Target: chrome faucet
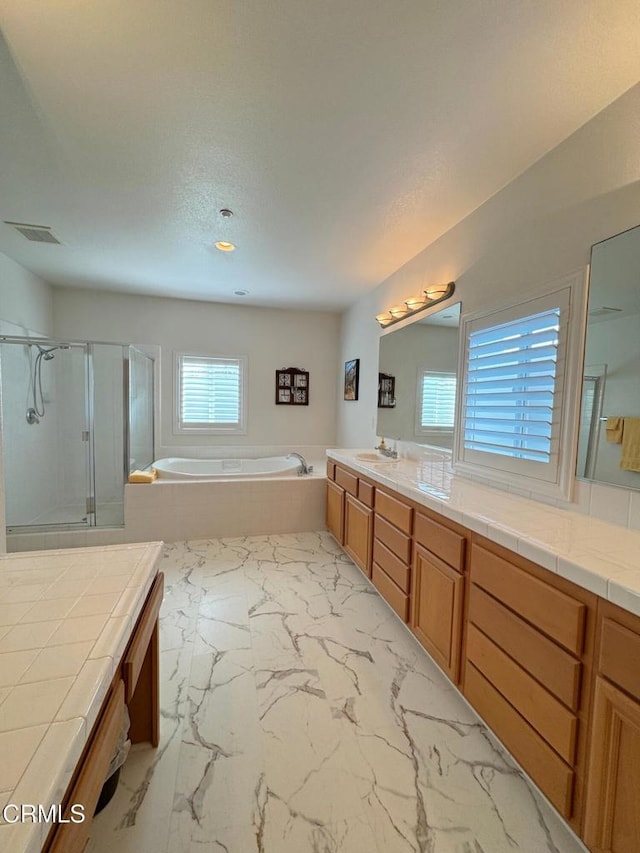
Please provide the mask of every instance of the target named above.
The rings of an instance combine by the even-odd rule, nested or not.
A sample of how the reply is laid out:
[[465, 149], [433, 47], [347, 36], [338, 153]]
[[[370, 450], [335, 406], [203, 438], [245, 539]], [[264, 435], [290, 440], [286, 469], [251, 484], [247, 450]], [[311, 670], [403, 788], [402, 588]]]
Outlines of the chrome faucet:
[[396, 459], [398, 458], [398, 453], [396, 449], [391, 449], [385, 444], [383, 439], [380, 444], [376, 447], [374, 449], [378, 450], [381, 454], [389, 458]]
[[296, 452], [292, 452], [287, 455], [287, 459], [294, 457], [300, 461], [300, 465], [298, 469], [298, 474], [299, 476], [312, 473], [313, 471], [313, 466], [308, 464], [305, 458], [300, 454]]

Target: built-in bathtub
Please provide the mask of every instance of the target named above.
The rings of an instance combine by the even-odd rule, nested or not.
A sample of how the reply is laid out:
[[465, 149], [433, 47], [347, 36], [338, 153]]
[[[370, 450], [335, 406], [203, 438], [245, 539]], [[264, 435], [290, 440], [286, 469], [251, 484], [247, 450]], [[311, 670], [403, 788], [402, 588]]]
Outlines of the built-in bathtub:
[[153, 463], [160, 479], [181, 480], [233, 480], [247, 478], [264, 478], [285, 477], [297, 474], [301, 462], [296, 458], [291, 458], [284, 456], [274, 456], [255, 459], [232, 458], [210, 459], [201, 459], [172, 457], [160, 459]]

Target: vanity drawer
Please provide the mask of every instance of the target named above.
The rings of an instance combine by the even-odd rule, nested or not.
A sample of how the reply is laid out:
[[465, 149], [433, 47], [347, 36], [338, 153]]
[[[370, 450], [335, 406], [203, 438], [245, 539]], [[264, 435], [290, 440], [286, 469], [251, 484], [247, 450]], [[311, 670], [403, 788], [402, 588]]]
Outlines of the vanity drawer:
[[94, 731], [87, 751], [80, 765], [80, 770], [72, 785], [66, 802], [70, 805], [76, 803], [85, 806], [85, 821], [81, 823], [60, 824], [56, 831], [51, 844], [47, 849], [51, 853], [81, 853], [85, 848], [89, 835], [91, 821], [122, 727], [124, 716], [124, 683], [118, 680]]
[[402, 620], [407, 624], [409, 615], [409, 598], [374, 561], [372, 568], [372, 581], [381, 594]]
[[335, 473], [335, 482], [343, 488], [350, 494], [357, 498], [358, 492], [358, 477], [338, 466], [336, 466]]
[[125, 687], [125, 700], [128, 704], [132, 700], [145, 659], [153, 631], [156, 625], [163, 597], [164, 585], [164, 573], [159, 573], [156, 577], [152, 586], [128, 647], [123, 658], [122, 669], [122, 675]]
[[[379, 540], [384, 544], [401, 560], [408, 565], [411, 557], [411, 538], [403, 533], [379, 515], [376, 508], [374, 527], [374, 537]], [[381, 494], [378, 490], [376, 497], [377, 504]]]
[[467, 635], [467, 658], [500, 693], [529, 723], [560, 756], [569, 764], [574, 763], [577, 731], [577, 720], [576, 716], [475, 626], [469, 624]]
[[379, 540], [375, 538], [373, 548], [373, 559], [397, 585], [404, 593], [409, 593], [411, 571], [409, 566], [403, 562]]
[[376, 512], [390, 522], [397, 528], [407, 534], [411, 534], [412, 528], [412, 508], [378, 488], [376, 496]]
[[603, 618], [602, 623], [602, 628], [598, 666], [600, 673], [637, 699], [640, 699], [640, 667], [637, 663], [640, 659], [640, 635], [610, 618]]
[[580, 693], [582, 664], [567, 652], [529, 625], [474, 584], [470, 584], [468, 620], [474, 624], [563, 703], [574, 711], [578, 710]]
[[462, 536], [443, 525], [418, 512], [415, 516], [414, 527], [414, 537], [416, 542], [434, 554], [456, 570], [463, 572], [464, 564], [466, 538]]
[[465, 682], [465, 695], [487, 724], [498, 734], [500, 739], [563, 816], [568, 818], [572, 815], [573, 794], [575, 773], [537, 733], [473, 665], [469, 664], [466, 669]]
[[585, 604], [525, 571], [512, 563], [474, 543], [472, 549], [471, 580], [555, 641], [576, 655], [580, 655], [583, 649], [587, 608]]
[[374, 486], [360, 479], [358, 481], [358, 499], [367, 506], [371, 508], [374, 506], [374, 495], [375, 493]]
[[331, 461], [327, 461], [326, 469], [327, 471], [327, 478], [332, 481], [336, 479], [335, 478], [336, 464]]

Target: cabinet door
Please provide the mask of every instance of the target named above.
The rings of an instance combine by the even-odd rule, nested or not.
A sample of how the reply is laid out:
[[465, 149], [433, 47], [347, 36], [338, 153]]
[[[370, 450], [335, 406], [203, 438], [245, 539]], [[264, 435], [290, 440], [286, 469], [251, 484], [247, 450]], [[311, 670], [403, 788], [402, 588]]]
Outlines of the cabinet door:
[[344, 520], [345, 498], [345, 490], [331, 481], [327, 481], [326, 522], [328, 529], [336, 539], [340, 545], [344, 545]]
[[373, 510], [367, 507], [351, 495], [347, 495], [345, 509], [344, 542], [345, 550], [366, 575], [371, 577], [371, 564], [373, 521]]
[[640, 848], [640, 772], [640, 704], [598, 675], [596, 682], [588, 777], [589, 781], [586, 807], [585, 842], [594, 853], [636, 853]]
[[464, 583], [464, 577], [420, 546], [416, 546], [413, 584], [411, 626], [414, 633], [432, 657], [454, 682], [458, 682], [460, 666], [460, 653], [462, 622], [462, 607]]

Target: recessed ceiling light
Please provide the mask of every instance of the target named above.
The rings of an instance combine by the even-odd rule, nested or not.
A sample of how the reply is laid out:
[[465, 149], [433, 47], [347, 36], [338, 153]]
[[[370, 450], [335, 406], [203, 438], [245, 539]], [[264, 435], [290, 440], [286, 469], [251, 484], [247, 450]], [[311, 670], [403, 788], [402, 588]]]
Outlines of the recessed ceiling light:
[[235, 251], [236, 247], [233, 243], [225, 241], [219, 241], [215, 243], [215, 247], [219, 250], [225, 252], [230, 252]]
[[233, 212], [231, 209], [227, 208], [222, 208], [219, 212], [221, 216], [225, 218], [229, 218], [233, 216]]
[[241, 297], [243, 297], [249, 295], [249, 291], [244, 289], [234, 290], [234, 295]]

